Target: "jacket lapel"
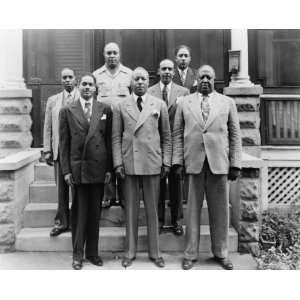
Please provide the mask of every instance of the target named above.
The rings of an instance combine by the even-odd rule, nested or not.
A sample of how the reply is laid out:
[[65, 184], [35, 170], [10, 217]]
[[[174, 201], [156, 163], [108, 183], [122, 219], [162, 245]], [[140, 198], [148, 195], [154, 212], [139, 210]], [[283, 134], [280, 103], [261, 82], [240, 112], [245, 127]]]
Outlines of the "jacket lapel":
[[89, 129], [86, 139], [85, 143], [87, 143], [87, 142], [94, 133], [94, 132], [96, 129], [99, 122], [100, 121], [103, 114], [104, 107], [103, 105], [99, 105], [95, 99], [93, 101], [92, 112]]
[[205, 124], [205, 129], [207, 129], [212, 123], [218, 114], [223, 104], [224, 103], [220, 102], [220, 98], [219, 98], [217, 93], [213, 92], [211, 96], [212, 97], [210, 100], [209, 105], [210, 103], [210, 108], [208, 118]]
[[157, 83], [153, 88], [153, 96], [158, 97], [156, 98], [162, 99], [162, 92], [160, 88], [160, 83]]
[[79, 99], [74, 102], [74, 103], [70, 105], [70, 109], [78, 122], [84, 129], [87, 129], [89, 126], [89, 124], [84, 115], [84, 113]]
[[58, 94], [56, 99], [54, 108], [55, 112], [55, 113], [57, 116], [58, 117], [60, 110], [62, 106], [63, 98], [63, 92], [62, 92]]
[[133, 118], [137, 123], [139, 116], [140, 112], [139, 112], [135, 101], [132, 95], [131, 95], [128, 101], [127, 100], [126, 109], [130, 117]]
[[142, 126], [148, 117], [151, 113], [154, 107], [154, 103], [155, 104], [152, 98], [147, 94], [146, 95], [146, 100], [143, 108], [141, 112], [140, 113], [138, 120], [135, 127], [135, 132]]
[[188, 105], [190, 110], [196, 121], [197, 121], [201, 128], [204, 128], [205, 125], [204, 122], [202, 115], [199, 98], [198, 97], [198, 93], [194, 93], [188, 100]]
[[168, 104], [168, 109], [169, 111], [171, 107], [175, 104], [176, 100], [177, 96], [176, 98], [177, 92], [177, 87], [174, 82], [171, 84], [171, 88]]

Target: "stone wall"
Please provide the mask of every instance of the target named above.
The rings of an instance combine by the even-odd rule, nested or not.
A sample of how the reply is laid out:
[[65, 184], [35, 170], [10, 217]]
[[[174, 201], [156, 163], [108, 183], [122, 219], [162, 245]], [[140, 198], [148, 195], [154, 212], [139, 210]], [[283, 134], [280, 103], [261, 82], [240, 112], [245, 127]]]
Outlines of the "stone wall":
[[34, 181], [34, 165], [40, 156], [39, 150], [28, 149], [6, 157], [0, 160], [0, 252], [13, 251], [15, 242], [16, 235], [22, 227], [23, 215], [24, 209], [29, 200], [29, 185]]

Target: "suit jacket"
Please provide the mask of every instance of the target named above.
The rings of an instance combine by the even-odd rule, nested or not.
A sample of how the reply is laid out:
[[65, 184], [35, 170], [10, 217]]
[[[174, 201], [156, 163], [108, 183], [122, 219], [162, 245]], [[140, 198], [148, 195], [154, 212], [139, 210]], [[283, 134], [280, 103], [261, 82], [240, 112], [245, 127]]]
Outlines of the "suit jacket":
[[[57, 160], [58, 156], [59, 138], [59, 112], [63, 105], [64, 99], [64, 92], [61, 92], [48, 98], [46, 107], [43, 138], [44, 152], [48, 152], [48, 151], [52, 152], [53, 156], [53, 160]], [[79, 99], [80, 95], [78, 90], [79, 89], [75, 88], [74, 95], [74, 100]]]
[[[185, 96], [189, 94], [189, 90], [183, 87], [178, 85], [173, 82], [171, 86], [170, 97], [169, 95], [168, 106], [169, 119], [171, 131], [173, 130], [173, 127], [175, 115], [177, 104], [176, 102], [179, 96], [180, 97]], [[148, 93], [158, 98], [162, 99], [162, 91], [160, 85], [160, 83], [158, 83], [153, 86], [149, 88]]]
[[192, 93], [196, 91], [196, 85], [194, 85], [195, 83], [197, 72], [197, 71], [189, 67], [188, 68], [184, 85], [182, 83], [177, 67], [176, 67], [174, 71], [175, 71], [174, 77], [173, 78], [173, 82], [181, 86], [183, 86], [185, 87]]
[[191, 94], [178, 103], [174, 124], [173, 137], [173, 159], [172, 164], [185, 165], [186, 172], [190, 174], [200, 174], [206, 156], [212, 173], [217, 174], [228, 174], [229, 167], [236, 167], [241, 168], [241, 137], [239, 124], [239, 120], [235, 103], [233, 99], [216, 92], [211, 93], [210, 112], [205, 124], [203, 120], [198, 93]]
[[89, 183], [103, 183], [104, 181], [106, 172], [112, 172], [113, 167], [112, 162], [111, 134], [112, 122], [112, 112], [109, 106], [95, 100], [93, 101], [92, 112], [90, 123], [86, 119], [79, 99], [72, 104], [61, 109], [60, 116], [60, 122], [59, 127], [60, 137], [59, 141], [60, 145], [59, 149], [61, 166], [63, 175], [71, 173], [76, 184]]
[[146, 93], [146, 100], [142, 111], [139, 113], [136, 102], [131, 94], [122, 101], [120, 101], [114, 110], [113, 117], [113, 133], [112, 137], [113, 143], [113, 158], [115, 168], [123, 164], [126, 174], [131, 175], [155, 175], [160, 174], [162, 165], [171, 166], [171, 135], [167, 107], [164, 101]]

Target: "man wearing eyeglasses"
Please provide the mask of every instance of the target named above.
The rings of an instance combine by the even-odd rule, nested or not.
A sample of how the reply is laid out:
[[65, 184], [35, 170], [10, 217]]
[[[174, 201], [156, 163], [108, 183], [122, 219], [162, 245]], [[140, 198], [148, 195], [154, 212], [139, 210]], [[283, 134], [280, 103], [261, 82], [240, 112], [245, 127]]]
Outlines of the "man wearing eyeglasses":
[[[93, 72], [96, 79], [98, 92], [97, 100], [105, 103], [111, 105], [112, 109], [117, 102], [122, 100], [122, 99], [130, 94], [130, 86], [131, 82], [132, 70], [124, 66], [120, 61], [120, 49], [118, 44], [112, 42], [105, 45], [103, 56], [104, 54], [105, 63], [103, 66]], [[104, 207], [108, 207], [112, 205], [120, 205], [120, 201], [116, 199], [116, 184], [115, 180], [112, 180], [110, 185], [105, 187], [105, 191], [104, 195], [103, 204]], [[122, 198], [120, 185], [118, 185], [118, 194], [119, 198]]]
[[58, 197], [58, 207], [54, 222], [55, 224], [50, 233], [51, 237], [57, 236], [62, 233], [68, 230], [69, 226], [69, 190], [67, 185], [64, 180], [61, 170], [59, 159], [59, 110], [63, 107], [74, 102], [80, 96], [77, 88], [75, 87], [76, 83], [76, 79], [74, 71], [68, 68], [64, 68], [61, 72], [61, 82], [63, 87], [63, 91], [50, 97], [47, 102], [45, 116], [43, 140], [44, 148], [45, 160], [48, 165], [53, 166], [54, 164], [54, 171]]
[[175, 61], [177, 66], [175, 70], [173, 81], [177, 84], [187, 88], [191, 93], [195, 92], [197, 88], [196, 74], [197, 74], [196, 70], [193, 69], [189, 67], [191, 60], [191, 48], [185, 45], [179, 45], [175, 50]]

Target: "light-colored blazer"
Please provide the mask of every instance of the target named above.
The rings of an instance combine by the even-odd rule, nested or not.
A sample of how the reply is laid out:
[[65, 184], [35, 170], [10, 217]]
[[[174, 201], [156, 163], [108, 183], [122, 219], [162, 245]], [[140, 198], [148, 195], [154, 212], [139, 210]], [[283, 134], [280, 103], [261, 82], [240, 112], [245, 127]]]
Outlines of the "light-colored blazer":
[[[45, 118], [43, 134], [43, 138], [44, 152], [51, 151], [53, 155], [53, 160], [57, 160], [58, 155], [59, 137], [59, 112], [63, 105], [64, 99], [64, 92], [59, 93], [54, 95], [48, 98], [46, 106]], [[74, 96], [73, 101], [77, 100], [80, 96], [79, 92], [76, 87], [74, 91]]]
[[[168, 107], [169, 119], [171, 131], [173, 130], [173, 126], [176, 109], [176, 100], [180, 97], [189, 95], [189, 91], [188, 89], [178, 85], [173, 82], [171, 85], [170, 95], [168, 101]], [[162, 91], [160, 85], [160, 83], [158, 83], [149, 88], [148, 93], [158, 98], [162, 99]]]
[[206, 123], [203, 121], [199, 98], [199, 94], [195, 93], [188, 96], [179, 101], [175, 118], [173, 134], [173, 151], [172, 164], [184, 165], [188, 174], [200, 174], [206, 155], [210, 169], [215, 174], [228, 174], [229, 167], [236, 167], [241, 168], [241, 155], [242, 151], [241, 138], [238, 115], [235, 103], [233, 99], [213, 91], [210, 101], [210, 112]]
[[127, 175], [155, 175], [160, 174], [162, 165], [171, 166], [171, 149], [172, 151], [171, 136], [167, 107], [164, 101], [146, 93], [146, 99], [142, 111], [139, 113], [136, 102], [132, 95], [127, 97], [117, 105], [113, 112], [113, 119], [112, 140], [114, 168], [123, 165]]

